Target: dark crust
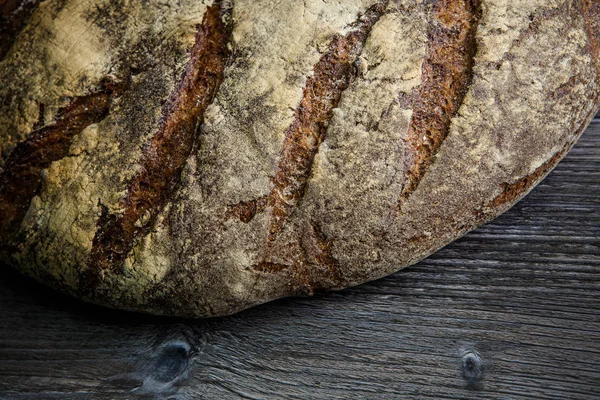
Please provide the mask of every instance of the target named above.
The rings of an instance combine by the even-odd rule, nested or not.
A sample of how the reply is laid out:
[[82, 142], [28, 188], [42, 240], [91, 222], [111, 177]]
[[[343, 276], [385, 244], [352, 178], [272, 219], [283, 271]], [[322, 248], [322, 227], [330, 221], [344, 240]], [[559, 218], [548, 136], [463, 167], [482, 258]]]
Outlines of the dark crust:
[[271, 196], [263, 196], [263, 197], [246, 202], [241, 202], [233, 206], [229, 207], [228, 211], [228, 215], [232, 216], [236, 218], [245, 223], [249, 223], [258, 213], [262, 213], [268, 205], [272, 205]]
[[286, 131], [276, 175], [272, 180], [273, 188], [268, 196], [235, 205], [228, 211], [245, 223], [250, 222], [257, 212], [262, 212], [267, 205], [272, 206], [268, 236], [268, 242], [274, 241], [298, 203], [303, 197], [307, 182], [310, 176], [314, 159], [322, 142], [325, 138], [328, 124], [332, 117], [333, 111], [339, 104], [342, 94], [357, 76], [357, 71], [354, 65], [374, 25], [386, 11], [388, 1], [380, 1], [368, 9], [353, 25], [354, 30], [344, 36], [336, 35], [329, 44], [328, 50], [320, 59], [314, 67], [312, 76], [307, 79], [302, 98], [295, 112], [295, 119]]
[[2, 61], [12, 46], [17, 36], [21, 31], [32, 14], [43, 0], [34, 0], [30, 1], [20, 0], [7, 0], [0, 5], [0, 61]]
[[291, 266], [276, 263], [263, 261], [255, 265], [253, 268], [255, 271], [274, 274], [288, 269]]
[[428, 41], [425, 58], [422, 67], [422, 82], [414, 106], [405, 149], [405, 180], [400, 198], [400, 205], [416, 190], [432, 159], [447, 136], [452, 118], [456, 115], [464, 99], [472, 80], [473, 75], [474, 57], [477, 51], [476, 35], [481, 14], [479, 0], [441, 0], [433, 3], [428, 33]]
[[[338, 260], [333, 257], [333, 244], [322, 231], [321, 227], [318, 223], [313, 221], [311, 224], [311, 237], [313, 241], [313, 246], [305, 246], [305, 252], [308, 258], [314, 258], [313, 263], [326, 267], [326, 275], [331, 279], [334, 284], [339, 285], [343, 283], [343, 278]], [[320, 289], [327, 288], [327, 285], [322, 280], [317, 278], [308, 283], [311, 289]]]
[[52, 163], [66, 157], [75, 136], [89, 125], [99, 122], [104, 119], [109, 110], [112, 96], [117, 94], [122, 89], [109, 83], [105, 83], [103, 89], [96, 93], [76, 98], [66, 107], [60, 110], [54, 123], [39, 129], [30, 134], [29, 138], [19, 143], [12, 152], [7, 159], [4, 171], [0, 175], [0, 241], [5, 244], [19, 226], [26, 213], [32, 198], [39, 192], [42, 181], [42, 170], [49, 167]]
[[593, 0], [582, 0], [582, 10], [585, 23], [586, 31], [588, 38], [588, 45], [590, 48], [591, 53], [597, 72], [597, 83], [600, 84], [600, 2]]
[[597, 105], [585, 118], [582, 124], [573, 135], [571, 142], [567, 143], [564, 147], [531, 173], [516, 181], [511, 183], [502, 183], [502, 192], [485, 206], [483, 210], [493, 210], [510, 205], [525, 195], [531, 190], [546, 176], [555, 168], [558, 163], [570, 150], [582, 134], [598, 111]]
[[543, 177], [547, 175], [564, 156], [570, 148], [570, 145], [564, 148], [528, 175], [512, 183], [502, 183], [502, 192], [489, 203], [488, 207], [495, 209], [503, 206], [507, 204], [512, 204], [517, 199], [523, 196], [533, 188]]
[[302, 236], [285, 245], [290, 254], [295, 254], [289, 259], [290, 265], [269, 261], [262, 261], [250, 267], [255, 271], [272, 274], [285, 272], [289, 273], [291, 279], [293, 292], [298, 295], [310, 295], [316, 290], [343, 286], [343, 277], [339, 263], [332, 255], [333, 245], [323, 232], [318, 222], [310, 220]]
[[141, 164], [141, 173], [129, 183], [127, 194], [122, 202], [123, 212], [118, 215], [111, 215], [106, 207], [102, 206], [103, 211], [98, 223], [98, 229], [95, 236], [87, 270], [83, 275], [81, 287], [85, 290], [96, 286], [101, 279], [104, 271], [119, 272], [124, 261], [138, 237], [152, 228], [159, 213], [163, 209], [179, 180], [181, 171], [193, 148], [196, 129], [202, 121], [206, 109], [212, 102], [224, 78], [224, 70], [229, 57], [228, 45], [232, 31], [223, 19], [226, 11], [221, 2], [215, 2], [213, 6], [207, 8], [203, 21], [199, 26], [188, 66], [180, 82], [163, 108], [161, 121], [157, 132], [144, 148]]

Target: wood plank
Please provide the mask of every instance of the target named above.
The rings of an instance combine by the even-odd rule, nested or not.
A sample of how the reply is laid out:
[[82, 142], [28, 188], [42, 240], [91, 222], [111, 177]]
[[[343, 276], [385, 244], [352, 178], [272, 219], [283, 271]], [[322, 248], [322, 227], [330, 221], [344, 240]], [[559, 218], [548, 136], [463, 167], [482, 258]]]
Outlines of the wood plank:
[[600, 162], [600, 119], [595, 120], [572, 152], [542, 184], [508, 213], [471, 233], [421, 263], [381, 280], [339, 292], [277, 301], [228, 318], [194, 321], [150, 317], [89, 306], [55, 293], [5, 268], [0, 268], [0, 399], [17, 399], [325, 399], [369, 398], [373, 399], [424, 398], [447, 399], [484, 398], [589, 399], [600, 398]]

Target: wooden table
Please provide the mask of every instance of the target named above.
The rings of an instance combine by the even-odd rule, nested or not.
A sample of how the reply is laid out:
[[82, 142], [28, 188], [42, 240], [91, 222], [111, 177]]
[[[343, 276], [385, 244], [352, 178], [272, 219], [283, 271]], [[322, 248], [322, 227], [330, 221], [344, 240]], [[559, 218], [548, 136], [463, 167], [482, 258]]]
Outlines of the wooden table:
[[338, 399], [473, 398], [600, 399], [600, 119], [595, 120], [572, 152], [541, 185], [507, 214], [475, 231], [421, 263], [382, 280], [337, 293], [277, 301], [228, 318], [193, 321], [149, 317], [90, 306], [55, 293], [4, 267], [0, 268], [0, 399]]

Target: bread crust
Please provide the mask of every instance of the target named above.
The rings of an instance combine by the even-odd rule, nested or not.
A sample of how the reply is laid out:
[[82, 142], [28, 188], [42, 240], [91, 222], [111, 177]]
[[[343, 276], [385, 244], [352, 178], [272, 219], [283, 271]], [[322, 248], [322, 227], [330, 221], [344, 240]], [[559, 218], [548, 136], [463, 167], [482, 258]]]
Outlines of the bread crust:
[[0, 59], [0, 259], [64, 292], [107, 306], [159, 314], [199, 317], [229, 314], [280, 297], [343, 288], [387, 275], [416, 262], [470, 230], [500, 214], [529, 192], [568, 152], [600, 106], [600, 7], [590, 0], [437, 0], [422, 2], [403, 0], [349, 0], [338, 3], [254, 0], [179, 1], [175, 3], [108, 0], [49, 0], [27, 3], [27, 11], [12, 3], [11, 16], [10, 42]]

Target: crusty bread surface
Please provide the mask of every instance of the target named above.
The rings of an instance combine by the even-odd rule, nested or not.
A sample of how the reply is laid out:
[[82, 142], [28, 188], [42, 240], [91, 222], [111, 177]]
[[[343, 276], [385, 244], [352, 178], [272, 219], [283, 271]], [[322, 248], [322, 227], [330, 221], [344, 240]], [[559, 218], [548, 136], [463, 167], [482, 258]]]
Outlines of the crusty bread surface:
[[117, 0], [13, 0], [0, 8], [0, 260], [57, 289], [97, 304], [149, 313], [193, 317], [227, 315], [276, 298], [347, 287], [382, 277], [414, 263], [511, 207], [540, 181], [574, 145], [600, 105], [600, 3], [590, 0], [304, 0], [125, 1]]

